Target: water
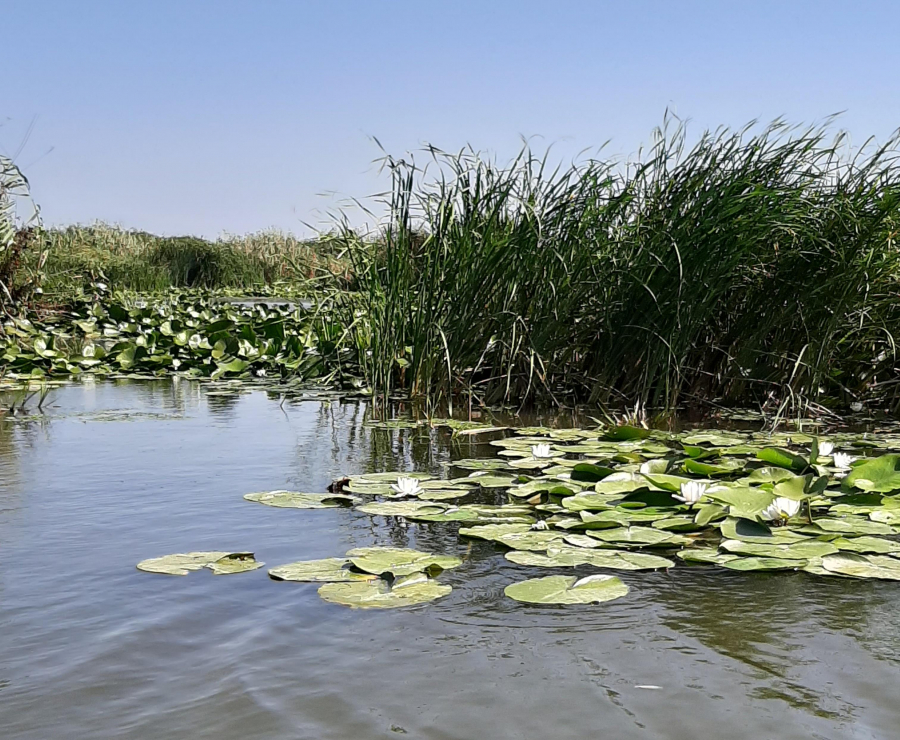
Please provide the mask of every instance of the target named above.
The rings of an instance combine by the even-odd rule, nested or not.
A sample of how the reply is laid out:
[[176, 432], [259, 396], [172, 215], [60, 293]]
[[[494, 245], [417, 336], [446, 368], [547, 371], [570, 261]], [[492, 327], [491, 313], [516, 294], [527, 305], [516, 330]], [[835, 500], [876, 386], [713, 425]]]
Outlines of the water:
[[[281, 488], [320, 491], [337, 475], [389, 467], [436, 469], [452, 455], [472, 455], [407, 432], [364, 429], [362, 405], [308, 402], [283, 406], [260, 391], [239, 395], [210, 395], [193, 383], [75, 385], [54, 392], [45, 419], [17, 421], [0, 426], [0, 736], [7, 740], [69, 738], [363, 739], [408, 737], [440, 740], [570, 738], [697, 740], [701, 738], [884, 740], [898, 737], [896, 690], [900, 676], [900, 584], [821, 579], [801, 574], [743, 574], [708, 568], [677, 568], [667, 573], [620, 575], [633, 590], [621, 601], [587, 607], [526, 607], [502, 596], [503, 585], [549, 571], [509, 565], [489, 543], [459, 544], [453, 524], [403, 527], [348, 510], [298, 511], [272, 509], [241, 500], [245, 492]], [[464, 566], [441, 576], [455, 591], [432, 605], [393, 611], [355, 611], [320, 601], [315, 585], [273, 582], [263, 571], [218, 578], [204, 571], [181, 578], [140, 573], [133, 566], [144, 558], [191, 550], [252, 550], [269, 565], [342, 554], [351, 547], [371, 544], [407, 545], [468, 556]]]

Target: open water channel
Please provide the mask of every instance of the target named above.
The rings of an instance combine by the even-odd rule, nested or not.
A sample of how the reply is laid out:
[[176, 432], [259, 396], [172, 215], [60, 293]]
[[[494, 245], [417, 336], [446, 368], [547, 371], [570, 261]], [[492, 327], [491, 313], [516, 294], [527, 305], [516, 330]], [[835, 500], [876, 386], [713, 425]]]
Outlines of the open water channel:
[[[397, 469], [439, 472], [450, 458], [492, 454], [497, 448], [466, 444], [463, 450], [434, 433], [366, 429], [364, 403], [309, 401], [283, 405], [263, 391], [218, 395], [193, 382], [89, 383], [54, 390], [40, 417], [0, 423], [0, 736], [6, 740], [96, 739], [349, 740], [408, 737], [432, 740], [657, 739], [892, 740], [900, 735], [900, 583], [818, 578], [801, 573], [743, 573], [702, 566], [652, 573], [617, 573], [632, 589], [625, 599], [594, 606], [528, 606], [503, 596], [504, 585], [549, 572], [511, 564], [491, 542], [460, 542], [456, 524], [408, 525], [346, 509], [284, 510], [246, 502], [243, 493], [275, 489], [321, 492], [341, 474]], [[250, 550], [269, 567], [303, 559], [341, 556], [349, 548], [371, 544], [406, 546], [465, 557], [464, 565], [440, 576], [455, 590], [437, 602], [398, 610], [359, 611], [321, 601], [314, 585], [272, 581], [263, 570], [217, 577], [204, 570], [182, 578], [138, 572], [139, 560], [192, 550]]]

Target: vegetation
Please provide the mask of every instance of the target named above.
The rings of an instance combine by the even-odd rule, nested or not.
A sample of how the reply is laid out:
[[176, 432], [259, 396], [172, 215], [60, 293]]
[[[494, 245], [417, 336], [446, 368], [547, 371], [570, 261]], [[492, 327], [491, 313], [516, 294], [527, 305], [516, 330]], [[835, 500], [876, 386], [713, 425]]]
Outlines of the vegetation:
[[[0, 312], [7, 313], [31, 295], [40, 285], [41, 273], [47, 254], [37, 238], [34, 228], [38, 222], [38, 212], [31, 201], [28, 181], [12, 160], [0, 154]], [[26, 202], [31, 209], [31, 214], [22, 215], [19, 206]]]
[[[626, 426], [579, 429], [517, 428], [504, 437], [487, 424], [467, 430], [489, 436], [498, 456], [453, 460], [454, 477], [438, 478], [419, 472], [379, 472], [352, 476], [339, 482], [342, 493], [261, 492], [244, 495], [245, 500], [278, 508], [321, 510], [351, 507], [372, 517], [400, 518], [410, 526], [461, 525], [457, 533], [462, 541], [486, 541], [504, 549], [507, 562], [534, 569], [590, 568], [634, 572], [684, 567], [715, 566], [739, 572], [800, 571], [813, 576], [900, 580], [900, 457], [896, 433], [869, 439], [841, 433], [827, 440], [804, 434], [758, 434], [704, 430], [670, 433]], [[276, 581], [323, 583], [317, 591], [324, 600], [354, 608], [394, 608], [429, 602], [450, 594], [453, 589], [437, 579], [464, 563], [460, 557], [395, 547], [376, 546], [351, 549], [345, 556], [294, 562], [274, 567], [268, 573]], [[580, 577], [554, 575], [510, 583], [503, 591], [509, 599], [532, 604], [589, 605], [626, 597], [630, 588], [617, 577], [597, 573]], [[171, 555], [138, 563], [141, 570], [177, 576], [203, 567], [230, 574], [260, 567], [251, 553], [198, 552]], [[431, 425], [457, 427], [451, 420], [433, 419]]]
[[710, 400], [728, 404], [843, 405], [862, 398], [898, 405], [895, 338], [900, 328], [897, 299], [900, 270], [896, 238], [900, 224], [900, 176], [895, 139], [882, 147], [851, 151], [841, 138], [827, 143], [824, 130], [796, 131], [777, 124], [755, 134], [753, 129], [708, 133], [688, 148], [683, 127], [659, 131], [653, 146], [628, 165], [593, 160], [567, 169], [551, 169], [528, 151], [503, 168], [469, 151], [453, 156], [432, 150], [431, 171], [402, 160], [387, 159], [393, 180], [388, 219], [379, 251], [348, 228], [343, 232], [364, 307], [364, 319], [356, 317], [357, 304], [348, 302], [345, 318], [362, 353], [366, 377], [379, 394], [399, 390], [436, 399], [464, 395], [482, 403], [579, 400], [607, 405], [669, 408]]
[[44, 288], [49, 298], [64, 303], [89, 290], [94, 283], [101, 282], [120, 290], [150, 292], [178, 288], [226, 289], [253, 293], [263, 286], [279, 283], [303, 284], [310, 290], [326, 285], [346, 284], [348, 264], [341, 256], [334, 241], [326, 237], [311, 241], [274, 231], [261, 232], [243, 237], [228, 237], [213, 241], [192, 237], [164, 237], [97, 224], [93, 226], [47, 231], [44, 235], [48, 256], [46, 263]]
[[[392, 183], [384, 227], [373, 235], [360, 234], [343, 223], [333, 235], [309, 242], [273, 232], [211, 242], [189, 237], [165, 238], [100, 226], [30, 233], [29, 240], [39, 246], [13, 259], [17, 269], [44, 276], [45, 304], [64, 311], [31, 327], [57, 337], [40, 352], [21, 323], [4, 339], [7, 369], [53, 374], [92, 369], [215, 374], [222, 358], [211, 354], [221, 340], [239, 373], [275, 369], [278, 377], [341, 379], [385, 399], [397, 395], [425, 398], [429, 404], [580, 403], [630, 410], [637, 419], [654, 410], [703, 405], [749, 405], [800, 412], [865, 405], [900, 406], [896, 338], [900, 333], [900, 251], [900, 168], [897, 140], [853, 150], [841, 136], [829, 142], [825, 129], [797, 130], [777, 123], [767, 128], [709, 131], [690, 147], [681, 125], [658, 130], [653, 145], [629, 162], [593, 160], [556, 169], [527, 150], [505, 167], [467, 150], [453, 156], [430, 149], [428, 166], [387, 158]], [[313, 297], [316, 309], [278, 317], [299, 344], [268, 366], [216, 329], [215, 295], [173, 291], [182, 288]], [[202, 341], [203, 368], [158, 331], [162, 314]], [[120, 344], [105, 348], [126, 360], [94, 364], [80, 352], [99, 343], [79, 322], [96, 320], [92, 331], [115, 331]], [[149, 301], [148, 315], [134, 293], [155, 295]], [[120, 320], [113, 316], [113, 305], [130, 315]]]

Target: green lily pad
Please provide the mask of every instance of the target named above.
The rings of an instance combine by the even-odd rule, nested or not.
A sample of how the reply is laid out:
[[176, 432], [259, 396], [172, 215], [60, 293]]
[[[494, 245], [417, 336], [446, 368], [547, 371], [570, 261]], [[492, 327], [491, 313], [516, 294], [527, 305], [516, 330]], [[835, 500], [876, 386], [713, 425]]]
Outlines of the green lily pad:
[[509, 585], [503, 590], [507, 596], [517, 601], [536, 604], [588, 604], [606, 602], [628, 595], [629, 589], [618, 577], [603, 575], [594, 575], [579, 579], [574, 577], [554, 576], [532, 579]]
[[849, 517], [833, 518], [817, 517], [811, 526], [804, 527], [797, 531], [810, 534], [816, 534], [820, 532], [861, 535], [890, 535], [895, 533], [890, 525], [857, 517]]
[[816, 557], [821, 557], [838, 552], [838, 548], [831, 543], [809, 539], [805, 541], [778, 544], [761, 544], [736, 540], [726, 540], [719, 544], [721, 548], [732, 554], [757, 556], [765, 558], [774, 558], [786, 560], [806, 560]]
[[346, 558], [326, 558], [324, 559], [295, 562], [273, 568], [267, 572], [272, 580], [284, 581], [311, 582], [348, 582], [370, 580], [378, 577], [367, 573], [356, 573], [344, 567], [350, 564], [350, 560]]
[[799, 560], [785, 559], [773, 557], [736, 557], [738, 558], [721, 563], [722, 566], [733, 570], [746, 571], [768, 571], [791, 570], [801, 569], [807, 565], [808, 560]]
[[447, 505], [432, 501], [414, 500], [401, 501], [375, 502], [357, 506], [356, 510], [372, 515], [410, 517], [428, 514], [438, 514], [443, 512], [447, 509]]
[[862, 555], [854, 553], [840, 553], [822, 558], [822, 567], [827, 571], [843, 575], [859, 578], [866, 578], [890, 580], [900, 580], [900, 560], [890, 557], [875, 555]]
[[563, 533], [551, 531], [530, 531], [519, 533], [509, 533], [496, 537], [495, 540], [513, 549], [522, 550], [544, 551], [549, 547], [559, 543], [563, 537]]
[[848, 551], [860, 553], [887, 554], [900, 552], [900, 542], [869, 536], [847, 538], [843, 537], [839, 537], [831, 541], [831, 544], [843, 551]]
[[888, 493], [893, 491], [900, 490], [900, 455], [894, 454], [890, 454], [870, 459], [854, 466], [852, 470], [844, 480], [844, 487], [849, 488], [856, 488], [866, 491]]
[[437, 555], [412, 549], [374, 546], [352, 549], [347, 553], [347, 557], [358, 570], [377, 575], [389, 573], [395, 576], [409, 575], [418, 572], [424, 572], [434, 575], [440, 571], [456, 567], [463, 563], [459, 557]]
[[342, 506], [349, 506], [360, 500], [352, 496], [340, 494], [321, 494], [303, 493], [278, 490], [277, 491], [250, 493], [245, 495], [244, 499], [269, 506], [281, 508], [313, 509], [336, 508]]
[[739, 557], [739, 556], [727, 553], [722, 553], [714, 548], [688, 548], [678, 551], [675, 555], [686, 562], [691, 562], [722, 565]]
[[137, 568], [142, 571], [169, 575], [186, 575], [191, 571], [195, 571], [204, 568], [211, 570], [215, 575], [236, 573], [254, 570], [265, 564], [255, 560], [252, 552], [231, 552], [207, 551], [202, 552], [179, 553], [145, 560], [138, 563]]
[[526, 533], [530, 531], [531, 525], [526, 523], [520, 524], [512, 523], [514, 524], [492, 524], [478, 525], [470, 527], [461, 527], [458, 532], [459, 535], [467, 537], [488, 540], [495, 540], [502, 536], [513, 534]]
[[601, 541], [616, 544], [640, 547], [665, 546], [672, 547], [679, 546], [691, 542], [688, 538], [655, 528], [635, 526], [595, 530], [590, 531], [587, 535]]
[[447, 595], [452, 591], [452, 586], [440, 584], [422, 573], [413, 573], [408, 576], [394, 580], [392, 584], [383, 578], [364, 582], [340, 583], [326, 583], [318, 589], [319, 596], [326, 601], [360, 609], [379, 608], [395, 608], [420, 604], [430, 602]]
[[548, 549], [546, 554], [527, 551], [511, 551], [505, 554], [506, 559], [518, 564], [546, 567], [562, 567], [582, 565], [591, 565], [602, 568], [633, 570], [658, 569], [671, 567], [675, 564], [668, 559], [648, 554], [606, 549], [593, 550], [569, 546]]

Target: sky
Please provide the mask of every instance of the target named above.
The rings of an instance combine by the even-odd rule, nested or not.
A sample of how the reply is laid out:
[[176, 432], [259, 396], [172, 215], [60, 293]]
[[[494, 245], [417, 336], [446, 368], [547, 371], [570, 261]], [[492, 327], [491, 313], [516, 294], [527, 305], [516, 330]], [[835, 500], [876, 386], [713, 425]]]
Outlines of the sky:
[[[793, 123], [817, 123], [835, 113], [856, 144], [872, 136], [883, 141], [900, 125], [900, 4], [894, 0], [817, 1], [563, 0], [545, 1], [315, 0], [0, 0], [5, 73], [0, 81], [0, 151], [14, 158], [26, 173], [48, 226], [101, 221], [162, 234], [194, 234], [208, 237], [276, 228], [303, 235], [328, 227], [335, 212], [357, 199], [377, 209], [373, 196], [389, 185], [376, 163], [383, 150], [397, 156], [430, 144], [451, 152], [468, 144], [503, 161], [515, 154], [526, 136], [534, 148], [565, 162], [603, 146], [609, 155], [628, 155], [648, 141], [668, 110], [689, 121], [690, 132], [782, 117]], [[354, 224], [364, 217], [350, 210]]]

